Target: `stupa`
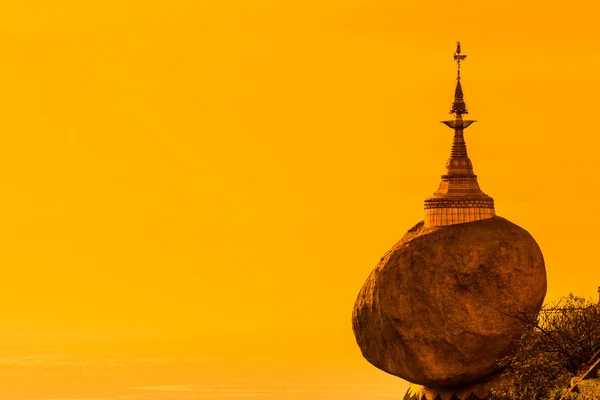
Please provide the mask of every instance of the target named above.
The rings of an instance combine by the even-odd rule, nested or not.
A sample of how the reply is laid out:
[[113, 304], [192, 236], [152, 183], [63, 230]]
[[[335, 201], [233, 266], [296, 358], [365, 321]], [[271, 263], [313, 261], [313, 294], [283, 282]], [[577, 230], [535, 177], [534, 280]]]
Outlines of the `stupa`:
[[526, 230], [495, 214], [494, 200], [481, 191], [468, 154], [463, 131], [475, 121], [462, 119], [467, 112], [461, 84], [460, 65], [465, 58], [458, 43], [454, 58], [458, 66], [457, 84], [451, 111], [456, 119], [442, 122], [454, 130], [451, 153], [438, 190], [425, 200], [425, 219], [414, 226], [383, 256], [362, 287], [355, 304], [352, 319], [355, 336], [364, 357], [375, 366], [412, 383], [404, 399], [416, 400], [487, 399], [492, 389], [503, 385], [498, 360], [511, 354], [526, 327], [512, 315], [519, 312], [538, 313], [546, 293], [546, 276], [543, 256], [537, 243]]
[[468, 114], [461, 85], [460, 68], [461, 61], [465, 59], [467, 55], [462, 55], [459, 42], [454, 57], [457, 63], [457, 80], [454, 97], [450, 113], [455, 115], [455, 119], [441, 122], [454, 130], [454, 137], [450, 157], [446, 164], [446, 169], [438, 190], [430, 197], [425, 200], [425, 227], [443, 226], [492, 218], [495, 214], [493, 199], [481, 191], [476, 176], [473, 171], [472, 163], [468, 156], [463, 131], [476, 121], [470, 120], [463, 120], [463, 115]]

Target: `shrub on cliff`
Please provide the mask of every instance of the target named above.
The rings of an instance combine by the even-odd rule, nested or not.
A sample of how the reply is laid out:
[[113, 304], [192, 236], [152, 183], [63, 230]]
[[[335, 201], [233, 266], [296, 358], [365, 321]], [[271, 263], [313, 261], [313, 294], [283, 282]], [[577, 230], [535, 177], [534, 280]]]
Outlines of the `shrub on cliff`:
[[[571, 379], [585, 371], [597, 358], [600, 351], [600, 305], [571, 294], [552, 304], [545, 305], [537, 316], [517, 311], [512, 315], [531, 327], [523, 335], [515, 353], [501, 361], [504, 367], [504, 375], [510, 383], [503, 389], [494, 391], [494, 397], [500, 399], [538, 399], [551, 398], [561, 393], [563, 388], [568, 387]], [[598, 371], [597, 367], [588, 374], [586, 378], [596, 378]]]

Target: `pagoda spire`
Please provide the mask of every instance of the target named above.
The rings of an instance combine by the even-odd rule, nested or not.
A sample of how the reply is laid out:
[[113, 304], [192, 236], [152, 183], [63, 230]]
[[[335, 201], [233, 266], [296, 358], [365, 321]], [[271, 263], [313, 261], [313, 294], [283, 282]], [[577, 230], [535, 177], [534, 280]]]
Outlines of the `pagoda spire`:
[[462, 117], [464, 114], [468, 114], [468, 110], [464, 101], [464, 96], [461, 81], [460, 70], [461, 62], [468, 56], [461, 54], [460, 42], [457, 42], [457, 48], [453, 58], [457, 64], [457, 73], [456, 86], [454, 96], [454, 100], [449, 114], [455, 114], [455, 120], [441, 122], [445, 124], [451, 128], [455, 129], [460, 128], [464, 129], [476, 121], [468, 120], [463, 120]]
[[457, 42], [457, 48], [454, 55], [454, 59], [457, 64], [457, 82], [455, 90], [454, 102], [450, 111], [451, 114], [455, 114], [457, 118], [462, 117], [463, 114], [468, 114], [468, 113], [464, 99], [462, 88], [460, 81], [460, 63], [468, 56], [464, 55], [461, 55], [461, 51], [460, 42]]
[[457, 81], [450, 113], [455, 116], [455, 120], [443, 121], [441, 122], [455, 131], [450, 156], [446, 164], [446, 169], [438, 190], [430, 197], [425, 200], [425, 226], [442, 226], [475, 221], [482, 219], [492, 218], [495, 214], [493, 199], [482, 192], [478, 185], [477, 178], [473, 171], [472, 163], [468, 156], [463, 131], [472, 124], [475, 120], [463, 120], [463, 115], [468, 114], [461, 83], [460, 69], [461, 63], [467, 56], [462, 53], [459, 41], [453, 57], [457, 64]]

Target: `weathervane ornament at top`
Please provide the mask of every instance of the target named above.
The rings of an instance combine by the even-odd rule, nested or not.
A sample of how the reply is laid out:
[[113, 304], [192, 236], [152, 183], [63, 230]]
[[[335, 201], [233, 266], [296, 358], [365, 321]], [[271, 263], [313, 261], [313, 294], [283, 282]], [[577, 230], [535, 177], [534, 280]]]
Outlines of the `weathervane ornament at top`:
[[454, 55], [454, 59], [457, 63], [458, 71], [457, 69], [458, 74], [457, 79], [460, 79], [460, 62], [466, 58], [467, 57], [466, 55], [462, 55], [460, 54], [461, 52], [460, 42], [457, 42], [457, 46], [456, 51]]

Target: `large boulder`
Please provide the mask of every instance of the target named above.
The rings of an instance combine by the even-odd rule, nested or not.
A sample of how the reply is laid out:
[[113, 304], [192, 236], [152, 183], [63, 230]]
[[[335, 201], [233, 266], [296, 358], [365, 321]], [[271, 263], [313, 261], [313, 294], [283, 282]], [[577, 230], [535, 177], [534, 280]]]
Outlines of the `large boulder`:
[[365, 358], [376, 367], [411, 382], [433, 388], [448, 388], [464, 386], [484, 380], [498, 371], [497, 360], [509, 354], [514, 348], [525, 327], [514, 315], [519, 312], [538, 313], [546, 293], [546, 275], [543, 257], [538, 245], [528, 232], [504, 218], [495, 217], [486, 220], [440, 227], [424, 228], [422, 221], [413, 228], [383, 257], [367, 279], [358, 296], [353, 313], [353, 327], [357, 342]]

